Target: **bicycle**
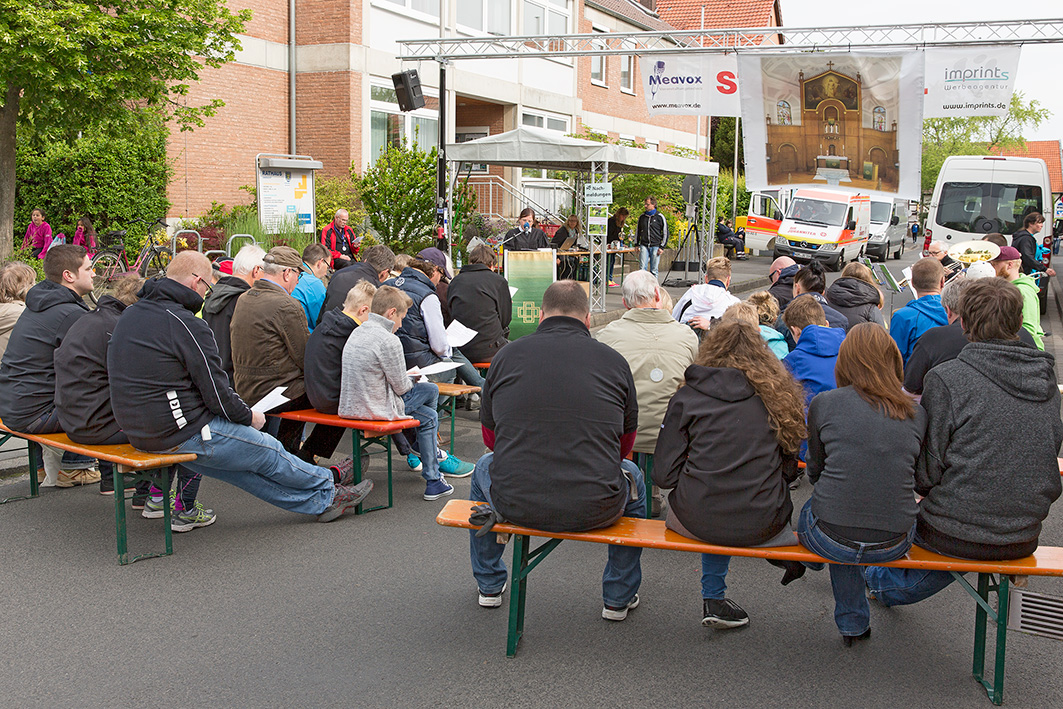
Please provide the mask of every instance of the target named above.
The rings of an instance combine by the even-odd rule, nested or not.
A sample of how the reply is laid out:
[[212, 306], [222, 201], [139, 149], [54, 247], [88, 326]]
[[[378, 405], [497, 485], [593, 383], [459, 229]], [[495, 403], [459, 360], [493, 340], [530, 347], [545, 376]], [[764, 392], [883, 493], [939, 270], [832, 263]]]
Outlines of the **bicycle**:
[[103, 235], [100, 242], [107, 244], [92, 259], [91, 264], [94, 271], [93, 288], [90, 298], [94, 304], [110, 289], [114, 281], [128, 273], [133, 272], [144, 278], [162, 277], [173, 256], [170, 249], [155, 242], [152, 231], [153, 227], [160, 226], [165, 229], [167, 225], [161, 218], [151, 221], [137, 219], [130, 222], [147, 224], [148, 236], [134, 263], [130, 266], [127, 258], [124, 241], [127, 231], [123, 230], [110, 231]]

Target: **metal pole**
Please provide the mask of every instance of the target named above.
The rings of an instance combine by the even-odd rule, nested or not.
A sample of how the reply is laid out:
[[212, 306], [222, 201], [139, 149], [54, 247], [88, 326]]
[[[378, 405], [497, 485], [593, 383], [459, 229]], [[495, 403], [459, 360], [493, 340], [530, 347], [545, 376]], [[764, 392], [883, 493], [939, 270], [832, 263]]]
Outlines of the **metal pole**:
[[443, 234], [446, 236], [446, 229], [445, 225], [449, 223], [446, 212], [449, 206], [447, 200], [446, 157], [446, 146], [447, 125], [446, 60], [439, 60], [439, 92], [437, 178], [437, 225], [445, 228]]
[[731, 214], [732, 224], [736, 218], [737, 202], [738, 166], [739, 139], [740, 117], [735, 117], [734, 144], [734, 158], [732, 171], [733, 191], [732, 210]]
[[289, 153], [296, 154], [296, 30], [295, 25], [296, 19], [295, 0], [289, 0], [289, 110]]

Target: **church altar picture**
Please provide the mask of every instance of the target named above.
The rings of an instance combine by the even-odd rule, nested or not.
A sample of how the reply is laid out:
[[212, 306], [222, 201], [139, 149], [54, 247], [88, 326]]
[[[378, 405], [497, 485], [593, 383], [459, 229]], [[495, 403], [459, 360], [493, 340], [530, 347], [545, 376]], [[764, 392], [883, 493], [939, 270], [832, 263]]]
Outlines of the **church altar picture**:
[[[753, 175], [758, 187], [831, 186], [866, 192], [880, 192], [896, 195], [914, 188], [918, 195], [919, 128], [921, 124], [921, 104], [922, 60], [902, 55], [822, 53], [807, 55], [740, 56], [740, 75], [747, 175]], [[915, 165], [902, 165], [904, 156], [910, 155]], [[915, 180], [901, 189], [914, 168]]]

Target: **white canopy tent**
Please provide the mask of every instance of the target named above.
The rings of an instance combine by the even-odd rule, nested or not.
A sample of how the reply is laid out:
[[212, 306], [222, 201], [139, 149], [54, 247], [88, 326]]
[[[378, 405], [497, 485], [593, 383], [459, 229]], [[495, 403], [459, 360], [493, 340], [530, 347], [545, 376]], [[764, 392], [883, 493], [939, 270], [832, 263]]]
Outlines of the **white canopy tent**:
[[[707, 205], [707, 190], [701, 193], [700, 232], [703, 236], [702, 251], [697, 257], [700, 264], [699, 275], [713, 243], [706, 226], [715, 223], [717, 177], [720, 168], [717, 163], [685, 158], [659, 152], [569, 137], [555, 131], [526, 127], [463, 143], [446, 145], [446, 154], [452, 177], [448, 182], [452, 192], [457, 166], [462, 163], [491, 164], [509, 167], [570, 171], [587, 174], [591, 183], [609, 181], [609, 175], [627, 173], [665, 175], [690, 175], [712, 178], [711, 206]], [[590, 309], [604, 311], [606, 284], [604, 277], [606, 238], [603, 234], [592, 247], [595, 253], [591, 260], [591, 284]], [[578, 210], [584, 217], [583, 224], [589, 224], [589, 206], [582, 203], [582, 191], [577, 190]], [[449, 194], [448, 203], [453, 204], [453, 195]]]

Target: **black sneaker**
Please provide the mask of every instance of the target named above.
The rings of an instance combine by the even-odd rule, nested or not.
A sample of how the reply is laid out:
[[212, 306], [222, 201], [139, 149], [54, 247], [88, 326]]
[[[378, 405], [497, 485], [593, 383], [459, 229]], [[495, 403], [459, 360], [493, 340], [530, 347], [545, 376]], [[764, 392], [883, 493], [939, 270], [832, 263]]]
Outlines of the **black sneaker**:
[[317, 517], [319, 522], [330, 522], [356, 507], [372, 490], [374, 483], [370, 480], [364, 480], [357, 485], [350, 487], [336, 484], [334, 498], [331, 505]]
[[749, 621], [748, 614], [730, 599], [703, 599], [703, 612], [702, 625], [708, 627], [733, 628], [747, 625]]

